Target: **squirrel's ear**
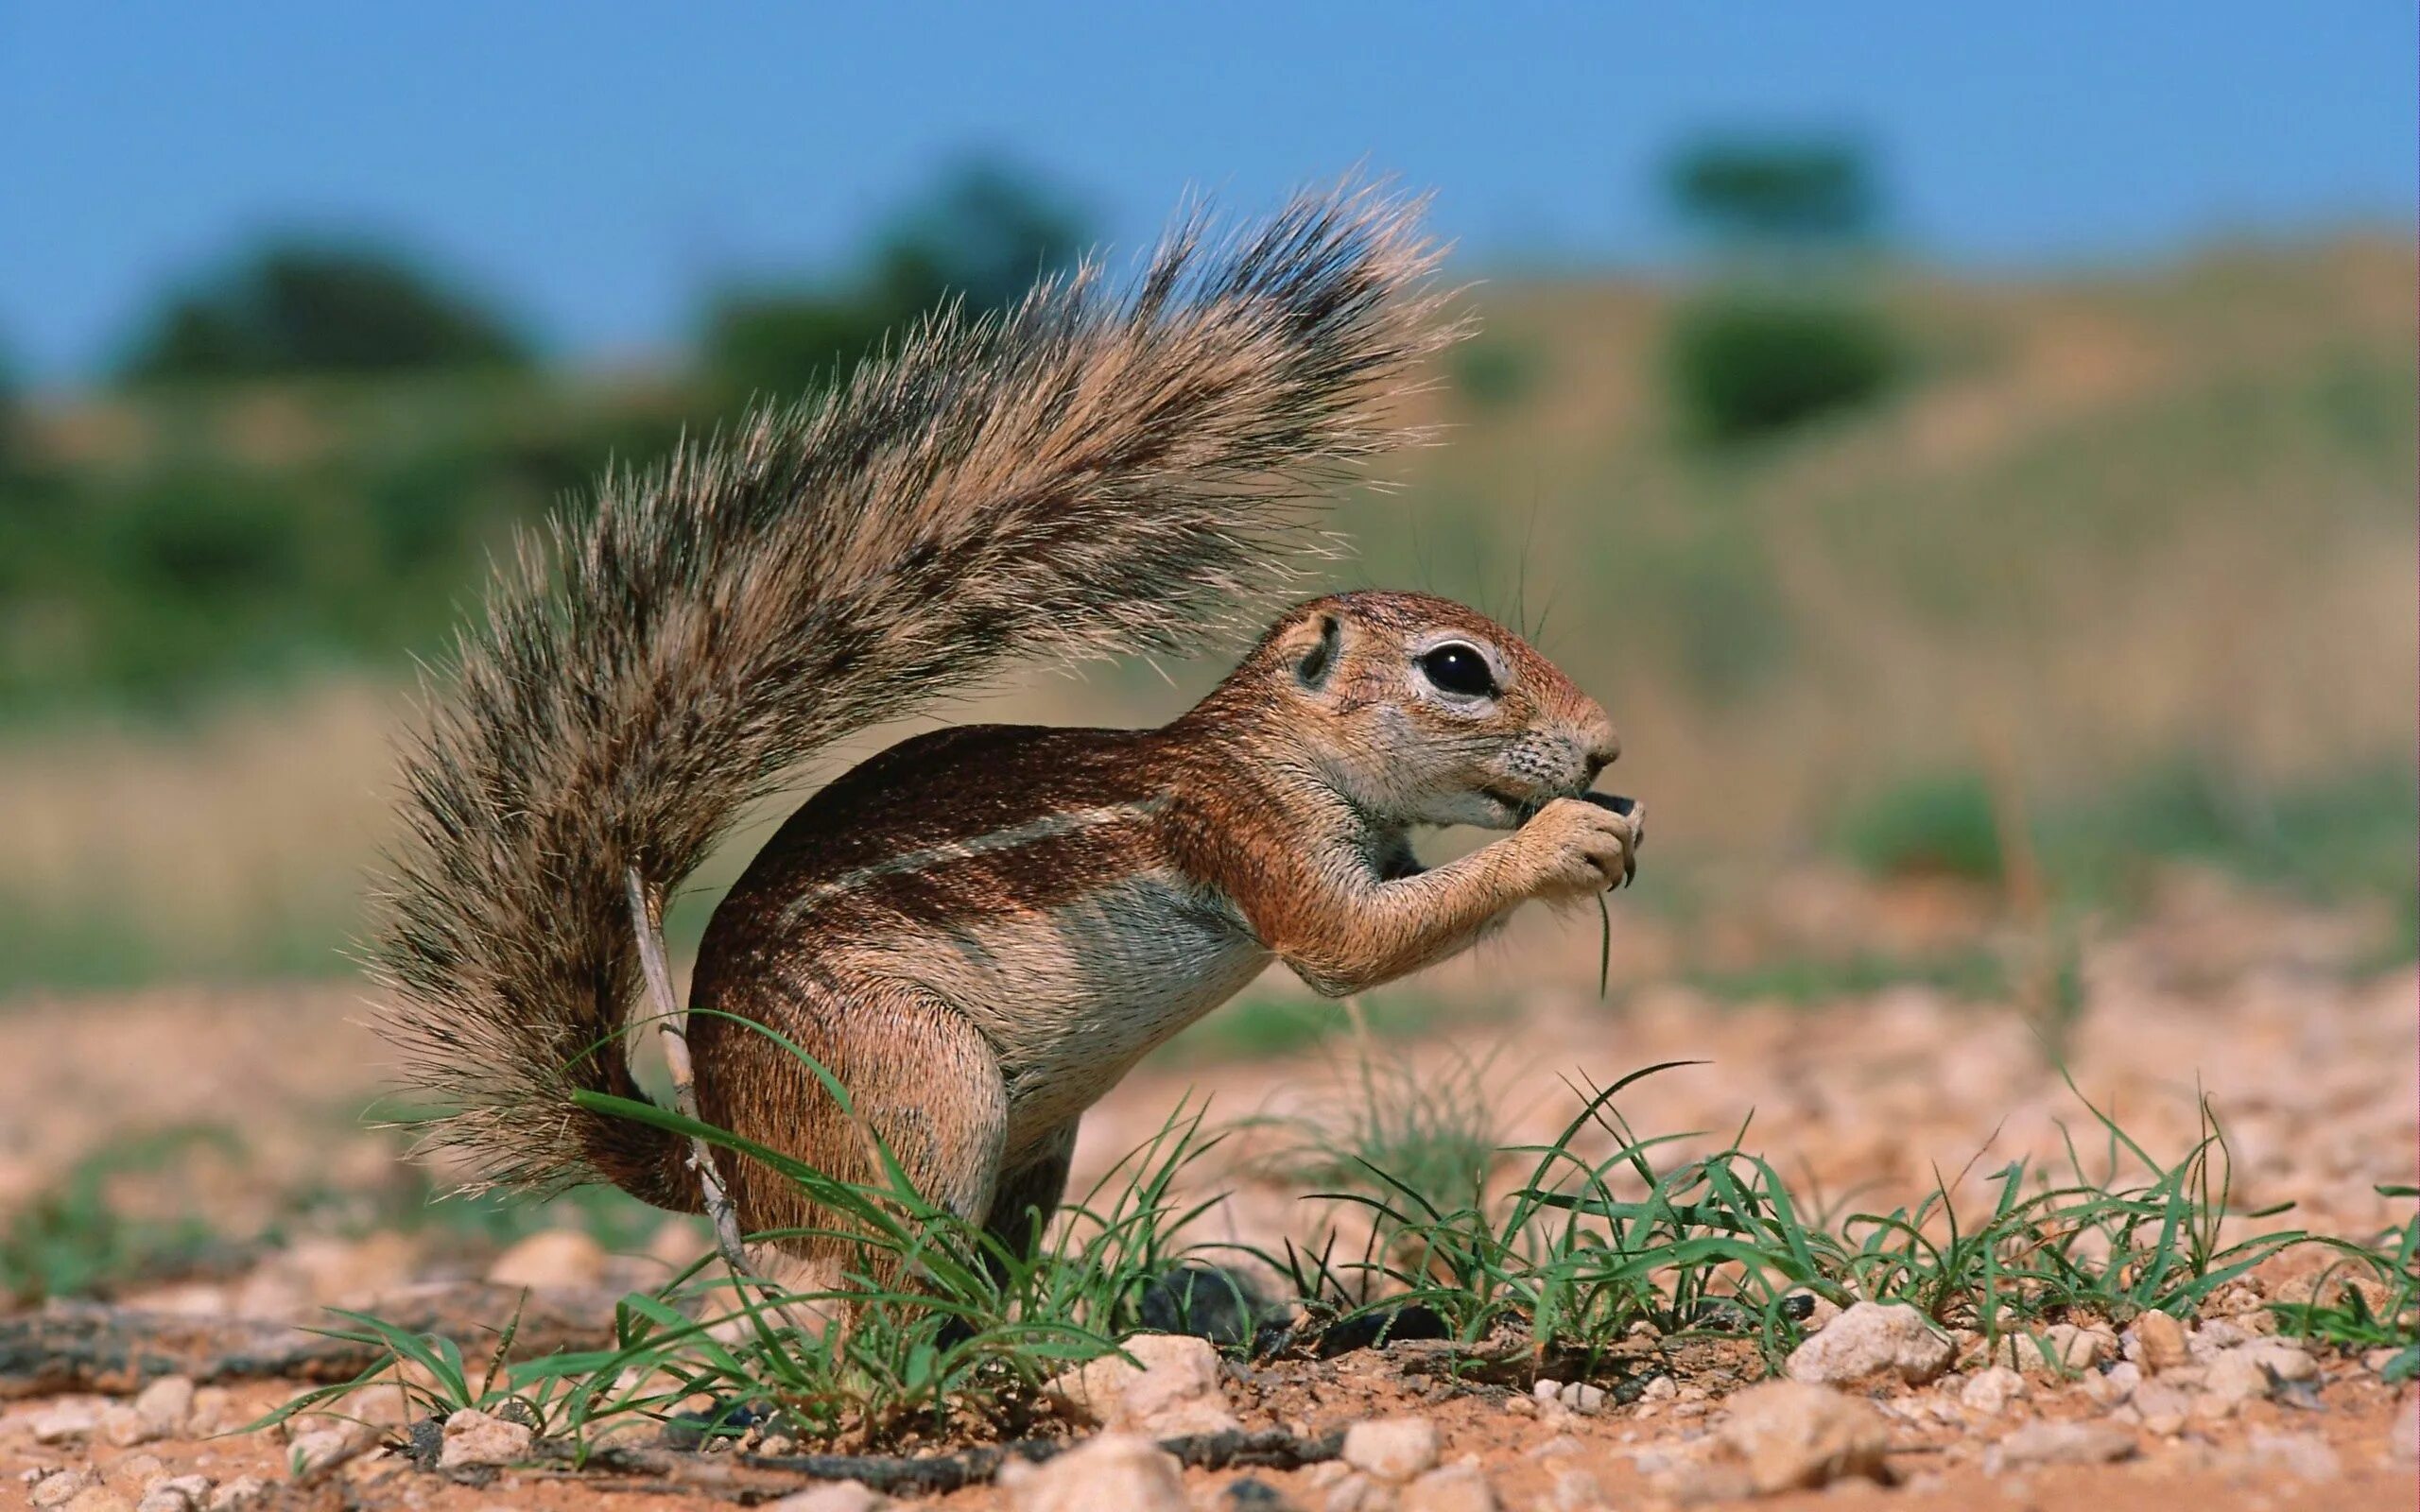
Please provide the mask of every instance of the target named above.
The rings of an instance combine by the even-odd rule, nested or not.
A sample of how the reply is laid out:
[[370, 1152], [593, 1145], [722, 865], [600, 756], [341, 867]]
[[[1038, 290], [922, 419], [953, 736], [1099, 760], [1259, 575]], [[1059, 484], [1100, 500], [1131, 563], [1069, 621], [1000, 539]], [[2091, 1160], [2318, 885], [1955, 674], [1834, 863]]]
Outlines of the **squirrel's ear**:
[[1316, 691], [1324, 685], [1334, 669], [1340, 642], [1340, 624], [1334, 615], [1322, 615], [1319, 621], [1317, 638], [1293, 662], [1296, 679], [1305, 689]]

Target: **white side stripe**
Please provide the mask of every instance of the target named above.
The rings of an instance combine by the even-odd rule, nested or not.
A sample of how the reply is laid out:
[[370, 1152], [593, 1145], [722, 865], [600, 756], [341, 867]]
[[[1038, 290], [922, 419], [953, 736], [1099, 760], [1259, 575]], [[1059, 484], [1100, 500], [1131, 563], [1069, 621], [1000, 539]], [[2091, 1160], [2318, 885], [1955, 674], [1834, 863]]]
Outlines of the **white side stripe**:
[[793, 924], [804, 914], [825, 902], [878, 880], [918, 872], [934, 867], [1008, 850], [1156, 813], [1167, 803], [1165, 796], [1130, 803], [1106, 805], [1045, 816], [1022, 824], [957, 841], [925, 848], [854, 869], [811, 887], [789, 903], [783, 912], [783, 923]]

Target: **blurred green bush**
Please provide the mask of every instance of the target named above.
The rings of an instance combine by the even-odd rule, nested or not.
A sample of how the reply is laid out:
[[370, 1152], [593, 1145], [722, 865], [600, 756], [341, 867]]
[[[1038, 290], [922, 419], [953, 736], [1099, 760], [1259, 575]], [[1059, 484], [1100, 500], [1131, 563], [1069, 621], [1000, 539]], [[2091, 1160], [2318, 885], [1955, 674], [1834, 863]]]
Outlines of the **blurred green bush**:
[[499, 315], [396, 252], [365, 246], [282, 239], [264, 246], [234, 264], [172, 293], [147, 323], [121, 370], [128, 383], [152, 384], [317, 373], [363, 373], [464, 368], [517, 369], [528, 365], [528, 347]]
[[1678, 311], [1668, 337], [1667, 369], [1675, 404], [1689, 434], [1719, 445], [1746, 441], [1780, 432], [1819, 417], [1864, 404], [1888, 391], [1900, 377], [1903, 358], [1891, 328], [1877, 312], [1846, 298], [1730, 291], [1702, 296]]
[[1966, 770], [1920, 775], [1879, 792], [1850, 810], [1838, 835], [1841, 850], [1865, 870], [1881, 875], [1945, 875], [1988, 882], [1998, 882], [2003, 868], [2000, 838], [1988, 786], [1979, 775]]

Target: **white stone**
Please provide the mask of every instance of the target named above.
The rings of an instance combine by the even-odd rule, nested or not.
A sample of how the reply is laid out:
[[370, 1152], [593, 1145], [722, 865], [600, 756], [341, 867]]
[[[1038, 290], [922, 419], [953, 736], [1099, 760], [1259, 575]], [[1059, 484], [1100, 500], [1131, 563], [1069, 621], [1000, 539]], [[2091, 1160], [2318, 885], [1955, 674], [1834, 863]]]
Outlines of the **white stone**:
[[2023, 1377], [2014, 1370], [2003, 1366], [1992, 1366], [1979, 1371], [1966, 1382], [1960, 1393], [1960, 1400], [1965, 1407], [1986, 1415], [1996, 1416], [2003, 1412], [2011, 1402], [2029, 1395], [2030, 1390]]
[[890, 1499], [856, 1481], [839, 1481], [822, 1485], [781, 1498], [770, 1504], [770, 1512], [881, 1512], [893, 1504]]
[[2143, 1426], [2151, 1433], [2164, 1436], [2181, 1433], [2191, 1413], [2193, 1400], [2187, 1392], [2165, 1381], [2155, 1379], [2138, 1387], [2131, 1399], [2133, 1408]]
[[2043, 1329], [2003, 1333], [1994, 1352], [1994, 1362], [2031, 1374], [2076, 1374], [2095, 1366], [2109, 1336], [2095, 1331], [2083, 1330], [2062, 1322]]
[[1607, 1402], [1607, 1393], [1601, 1388], [1586, 1383], [1574, 1383], [1564, 1385], [1556, 1399], [1564, 1405], [1579, 1413], [1593, 1414], [1600, 1410]]
[[190, 1379], [180, 1375], [170, 1375], [152, 1382], [136, 1396], [132, 1404], [154, 1438], [173, 1438], [184, 1434], [193, 1416], [196, 1398], [196, 1385]]
[[1956, 1355], [1956, 1345], [1912, 1306], [1859, 1301], [1792, 1350], [1786, 1368], [1791, 1380], [1816, 1384], [1843, 1383], [1876, 1377], [1890, 1377], [1914, 1385], [1929, 1382], [1946, 1370]]
[[1127, 1512], [1187, 1512], [1179, 1462], [1146, 1437], [1105, 1432], [1077, 1448], [1038, 1466], [1013, 1460], [1004, 1469], [999, 1481], [1008, 1512], [1104, 1512], [1113, 1508]]
[[1673, 1400], [1682, 1396], [1682, 1390], [1670, 1375], [1658, 1375], [1650, 1380], [1640, 1393], [1639, 1400], [1646, 1402], [1660, 1402]]
[[1871, 1405], [1825, 1386], [1796, 1381], [1776, 1381], [1754, 1385], [1733, 1396], [1720, 1433], [1721, 1441], [1745, 1461], [1749, 1480], [1759, 1493], [1817, 1487], [1854, 1474], [1880, 1479], [1884, 1472], [1882, 1456], [1889, 1438], [1887, 1422]]
[[1416, 1416], [1357, 1421], [1347, 1429], [1341, 1452], [1345, 1463], [1378, 1481], [1391, 1484], [1405, 1483], [1437, 1466], [1440, 1452], [1439, 1435], [1434, 1424]]
[[155, 1441], [164, 1436], [132, 1403], [115, 1403], [104, 1409], [100, 1415], [99, 1433], [105, 1442], [117, 1447], [132, 1447]]
[[1400, 1512], [1499, 1512], [1499, 1503], [1482, 1469], [1474, 1465], [1458, 1464], [1441, 1467], [1420, 1475], [1402, 1489], [1397, 1503]]
[[207, 1505], [212, 1484], [210, 1477], [196, 1474], [181, 1476], [155, 1476], [147, 1483], [144, 1493], [137, 1503], [136, 1512], [201, 1512]]
[[56, 1444], [75, 1441], [92, 1436], [99, 1429], [100, 1406], [88, 1400], [59, 1403], [34, 1418], [31, 1431], [37, 1443]]
[[313, 1430], [295, 1435], [288, 1443], [288, 1464], [298, 1478], [340, 1463], [352, 1456], [356, 1447], [356, 1432], [348, 1425]]
[[1541, 1377], [1533, 1383], [1531, 1395], [1534, 1399], [1542, 1401], [1558, 1400], [1563, 1387], [1563, 1383], [1551, 1378]]
[[443, 1424], [439, 1464], [441, 1469], [505, 1466], [527, 1458], [535, 1436], [529, 1425], [494, 1418], [475, 1409], [461, 1409], [451, 1414]]
[[2287, 1340], [2264, 1337], [2254, 1339], [2239, 1347], [2238, 1351], [2258, 1363], [2279, 1381], [2290, 1383], [2308, 1382], [2319, 1374], [2318, 1361], [2307, 1349]]
[[246, 1475], [229, 1481], [216, 1487], [209, 1500], [208, 1512], [247, 1512], [267, 1500], [270, 1492], [270, 1485], [266, 1479], [255, 1475]]
[[50, 1473], [36, 1483], [30, 1493], [31, 1504], [37, 1508], [48, 1509], [63, 1506], [94, 1482], [91, 1473], [82, 1470], [61, 1469]]
[[2229, 1349], [2221, 1353], [2208, 1364], [2204, 1376], [2204, 1386], [2209, 1397], [2222, 1402], [2237, 1404], [2264, 1399], [2270, 1395], [2273, 1383], [2265, 1365], [2248, 1350]]
[[1109, 1430], [1165, 1437], [1230, 1431], [1241, 1426], [1224, 1399], [1219, 1358], [1209, 1341], [1192, 1336], [1147, 1334], [1128, 1339], [1123, 1347], [1132, 1361], [1108, 1355], [1054, 1379], [1046, 1389], [1058, 1402]]

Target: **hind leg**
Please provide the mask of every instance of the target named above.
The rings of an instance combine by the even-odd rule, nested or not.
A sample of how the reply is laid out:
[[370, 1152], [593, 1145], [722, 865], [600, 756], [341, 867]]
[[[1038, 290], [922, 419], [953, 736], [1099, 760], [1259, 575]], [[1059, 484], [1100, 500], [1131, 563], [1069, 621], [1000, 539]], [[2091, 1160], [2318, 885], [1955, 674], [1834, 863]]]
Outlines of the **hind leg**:
[[990, 1205], [985, 1228], [1012, 1253], [1023, 1257], [1033, 1254], [1064, 1195], [1078, 1125], [1073, 1119], [1037, 1143], [1016, 1164], [1003, 1170]]
[[[965, 1019], [927, 992], [890, 982], [821, 988], [808, 997], [772, 987], [750, 994], [758, 1001], [710, 1005], [763, 1023], [796, 1041], [845, 1088], [857, 1117], [851, 1119], [810, 1070], [783, 1047], [745, 1024], [703, 1014], [691, 1020], [700, 1113], [706, 1119], [843, 1181], [880, 1186], [886, 1183], [871, 1140], [882, 1140], [924, 1198], [973, 1221], [987, 1213], [999, 1180], [1007, 1106], [1004, 1083], [989, 1045]], [[721, 1150], [717, 1160], [747, 1231], [843, 1228], [839, 1216], [815, 1206], [798, 1185], [755, 1159]], [[782, 1249], [804, 1257], [835, 1256], [847, 1248], [845, 1240], [813, 1237], [776, 1241]]]

